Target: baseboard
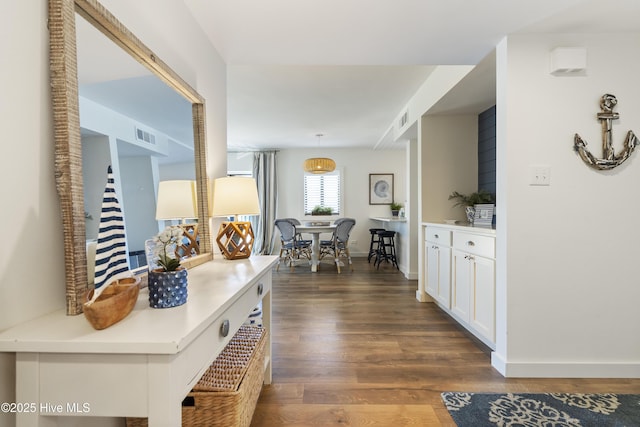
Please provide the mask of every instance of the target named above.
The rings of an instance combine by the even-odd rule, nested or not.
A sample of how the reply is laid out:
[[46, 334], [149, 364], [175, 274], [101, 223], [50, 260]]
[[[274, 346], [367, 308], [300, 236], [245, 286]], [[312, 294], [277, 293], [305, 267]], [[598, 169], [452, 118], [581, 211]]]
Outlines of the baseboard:
[[418, 273], [416, 272], [407, 272], [403, 270], [402, 271], [402, 267], [401, 270], [404, 275], [406, 279], [411, 280], [418, 280]]
[[556, 362], [511, 362], [504, 360], [498, 353], [493, 352], [491, 358], [492, 366], [505, 377], [536, 378], [640, 378], [640, 363], [616, 363]]
[[491, 363], [492, 367], [496, 369], [500, 374], [506, 377], [506, 363], [504, 359], [499, 354], [494, 351], [491, 354]]

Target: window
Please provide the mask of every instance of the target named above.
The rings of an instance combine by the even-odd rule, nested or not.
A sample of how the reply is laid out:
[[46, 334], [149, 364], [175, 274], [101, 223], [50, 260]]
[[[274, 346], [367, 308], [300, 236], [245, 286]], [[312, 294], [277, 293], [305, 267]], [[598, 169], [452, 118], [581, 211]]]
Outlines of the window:
[[336, 171], [320, 175], [308, 174], [304, 174], [304, 215], [311, 215], [313, 209], [317, 206], [332, 208], [332, 215], [339, 215], [341, 210], [341, 182], [340, 171]]

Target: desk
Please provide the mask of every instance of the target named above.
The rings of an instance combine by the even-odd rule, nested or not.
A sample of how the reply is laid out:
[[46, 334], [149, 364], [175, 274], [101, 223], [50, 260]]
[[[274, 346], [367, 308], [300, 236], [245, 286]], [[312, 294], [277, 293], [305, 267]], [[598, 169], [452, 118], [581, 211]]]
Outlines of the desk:
[[[94, 330], [83, 316], [68, 316], [61, 310], [16, 326], [0, 333], [0, 352], [16, 352], [16, 402], [34, 402], [35, 411], [16, 415], [17, 426], [54, 426], [58, 424], [56, 416], [129, 417], [148, 417], [150, 427], [173, 427], [181, 425], [181, 402], [246, 319], [253, 308], [262, 300], [264, 328], [270, 329], [271, 313], [271, 271], [277, 260], [276, 256], [253, 256], [244, 260], [214, 260], [189, 270], [188, 300], [185, 305], [166, 309], [149, 308], [147, 289], [143, 289], [132, 313], [122, 321], [102, 331]], [[271, 383], [271, 341], [269, 337], [265, 354], [265, 383]], [[224, 321], [230, 321], [229, 335], [222, 336], [221, 326]]]
[[296, 227], [296, 231], [302, 233], [307, 233], [312, 234], [312, 247], [311, 272], [317, 272], [319, 262], [320, 242], [320, 233], [333, 233], [336, 227], [335, 225], [319, 226], [304, 226], [300, 225]]

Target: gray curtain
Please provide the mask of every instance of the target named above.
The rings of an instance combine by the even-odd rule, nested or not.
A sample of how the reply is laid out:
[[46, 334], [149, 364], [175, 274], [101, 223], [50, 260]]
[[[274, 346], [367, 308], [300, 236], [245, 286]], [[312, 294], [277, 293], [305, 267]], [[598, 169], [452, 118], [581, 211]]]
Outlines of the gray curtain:
[[261, 208], [261, 215], [257, 217], [252, 217], [253, 226], [255, 237], [253, 252], [259, 254], [271, 254], [274, 246], [275, 233], [274, 222], [277, 217], [277, 206], [278, 194], [277, 190], [276, 157], [277, 151], [263, 151], [254, 153], [253, 170], [253, 176], [257, 183], [259, 200]]

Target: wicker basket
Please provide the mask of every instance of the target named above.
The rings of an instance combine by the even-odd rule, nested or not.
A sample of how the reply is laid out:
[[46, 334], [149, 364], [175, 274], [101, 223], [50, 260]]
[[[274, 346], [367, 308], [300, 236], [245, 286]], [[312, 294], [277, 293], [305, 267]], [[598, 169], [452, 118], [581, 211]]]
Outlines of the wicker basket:
[[[266, 337], [267, 333], [265, 329], [253, 326], [243, 325], [184, 400], [182, 405], [182, 425], [198, 427], [249, 427], [264, 380], [264, 364]], [[146, 418], [127, 418], [127, 427], [144, 427], [148, 426]]]

